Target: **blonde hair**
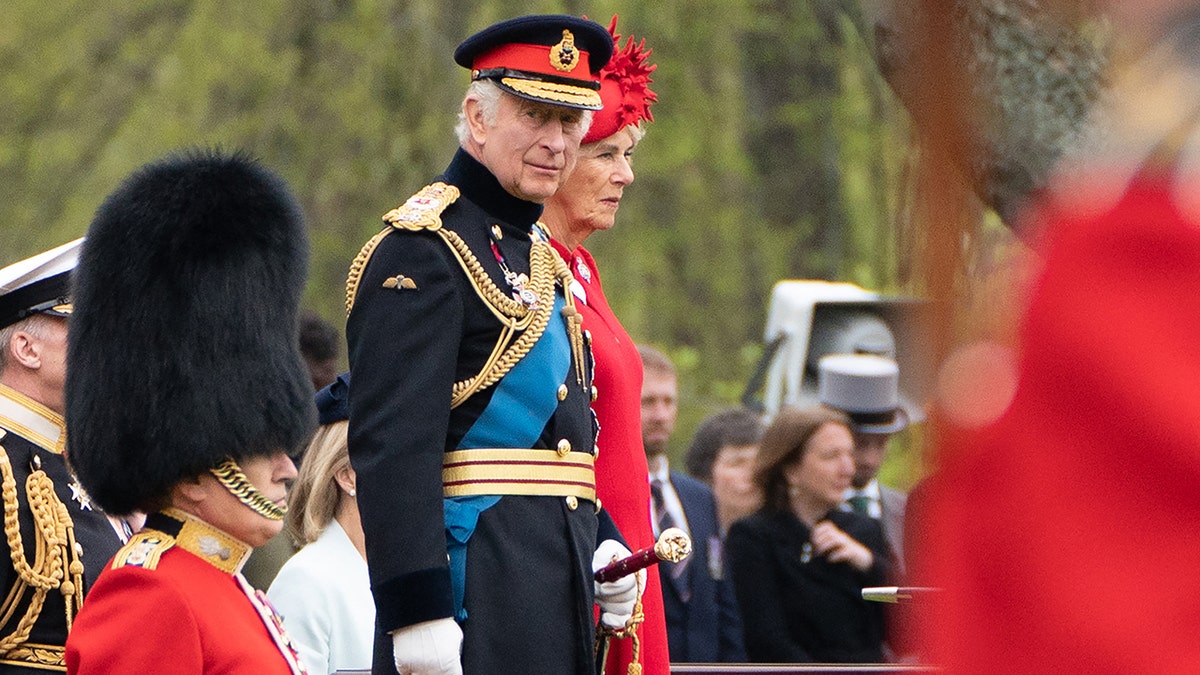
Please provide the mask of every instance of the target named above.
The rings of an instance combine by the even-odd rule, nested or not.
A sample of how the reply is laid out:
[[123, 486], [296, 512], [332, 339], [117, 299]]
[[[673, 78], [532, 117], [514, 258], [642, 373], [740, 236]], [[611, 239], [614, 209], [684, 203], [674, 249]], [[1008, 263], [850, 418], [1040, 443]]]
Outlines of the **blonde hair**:
[[342, 420], [319, 427], [303, 456], [298, 476], [289, 494], [289, 509], [285, 519], [285, 527], [288, 534], [299, 547], [315, 541], [334, 518], [340, 497], [340, 488], [336, 480], [336, 474], [350, 465], [347, 439], [348, 421]]

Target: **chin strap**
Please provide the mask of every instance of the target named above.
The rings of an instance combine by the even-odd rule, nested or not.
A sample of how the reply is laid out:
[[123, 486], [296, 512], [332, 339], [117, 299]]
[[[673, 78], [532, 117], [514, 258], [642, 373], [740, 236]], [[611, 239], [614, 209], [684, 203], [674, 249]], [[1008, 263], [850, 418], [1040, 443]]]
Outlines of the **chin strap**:
[[267, 519], [275, 521], [282, 520], [286, 514], [286, 507], [281, 508], [268, 499], [252, 484], [236, 462], [232, 459], [227, 459], [220, 464], [210, 470], [213, 476], [232, 494], [250, 509]]

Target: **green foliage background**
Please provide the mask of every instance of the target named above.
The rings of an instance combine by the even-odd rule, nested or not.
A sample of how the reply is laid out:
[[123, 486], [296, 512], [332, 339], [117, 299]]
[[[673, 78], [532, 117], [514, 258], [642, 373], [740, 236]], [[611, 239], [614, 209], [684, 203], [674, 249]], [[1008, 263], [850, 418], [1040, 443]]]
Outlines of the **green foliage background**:
[[305, 303], [340, 327], [344, 324], [343, 284], [349, 261], [380, 225], [379, 217], [439, 173], [456, 147], [452, 130], [468, 73], [453, 64], [450, 53], [465, 36], [496, 20], [531, 12], [586, 14], [604, 24], [619, 12], [619, 30], [646, 37], [657, 65], [655, 121], [635, 154], [636, 183], [627, 191], [615, 230], [589, 239], [614, 309], [636, 340], [656, 344], [671, 353], [680, 366], [683, 406], [672, 454], [679, 457], [701, 417], [736, 402], [758, 356], [770, 289], [781, 278], [848, 280], [878, 291], [899, 291], [901, 203], [909, 135], [903, 112], [878, 74], [868, 50], [844, 14], [818, 11], [825, 3], [790, 0], [548, 1], [470, 3], [459, 0], [131, 0], [109, 2], [6, 0], [0, 17], [0, 266], [83, 234], [97, 205], [129, 171], [176, 148], [201, 144], [248, 149], [286, 177], [304, 204], [312, 232], [312, 262]]

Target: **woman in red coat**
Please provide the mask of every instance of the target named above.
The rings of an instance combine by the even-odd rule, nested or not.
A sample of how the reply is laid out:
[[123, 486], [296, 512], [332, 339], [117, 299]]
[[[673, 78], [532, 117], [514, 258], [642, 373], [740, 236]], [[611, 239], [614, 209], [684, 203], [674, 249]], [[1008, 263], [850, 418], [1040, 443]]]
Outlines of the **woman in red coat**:
[[87, 234], [75, 276], [75, 309], [69, 335], [66, 410], [69, 463], [93, 501], [111, 514], [148, 513], [145, 526], [122, 547], [96, 581], [65, 642], [67, 671], [80, 674], [168, 672], [178, 674], [227, 673], [297, 674], [304, 671], [263, 594], [251, 588], [239, 571], [252, 551], [279, 533], [287, 506], [287, 483], [297, 475], [288, 453], [304, 444], [315, 422], [311, 383], [296, 340], [299, 297], [305, 282], [307, 245], [299, 208], [281, 180], [248, 158], [201, 151], [173, 156], [138, 171], [102, 204]]
[[[653, 120], [648, 107], [658, 98], [648, 87], [654, 66], [645, 62], [650, 52], [631, 38], [620, 48], [615, 16], [609, 28], [618, 49], [601, 73], [603, 109], [597, 112], [579, 150], [577, 164], [566, 183], [546, 202], [542, 220], [551, 232], [553, 245], [566, 260], [575, 278], [572, 288], [584, 327], [589, 333], [595, 361], [594, 409], [601, 429], [597, 443], [596, 478], [597, 495], [634, 551], [653, 545], [654, 539], [650, 520], [648, 468], [640, 433], [641, 362], [636, 346], [612, 312], [601, 288], [600, 275], [590, 254], [581, 243], [594, 232], [612, 228], [624, 188], [634, 180], [630, 159], [634, 148], [645, 133], [640, 122]], [[640, 653], [635, 655], [632, 640], [612, 640], [605, 672], [611, 675], [626, 675], [631, 664], [640, 661], [647, 675], [668, 673], [669, 663], [659, 575], [649, 573], [643, 599], [644, 622], [635, 629]]]

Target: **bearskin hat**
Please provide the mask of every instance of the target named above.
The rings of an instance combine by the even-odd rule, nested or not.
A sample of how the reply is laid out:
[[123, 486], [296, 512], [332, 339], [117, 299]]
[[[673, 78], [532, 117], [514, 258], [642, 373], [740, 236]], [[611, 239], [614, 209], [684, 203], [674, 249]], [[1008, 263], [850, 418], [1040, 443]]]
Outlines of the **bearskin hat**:
[[300, 208], [283, 180], [245, 155], [195, 149], [177, 154], [138, 169], [101, 204], [88, 231], [73, 281], [75, 309], [69, 329], [66, 393], [67, 459], [87, 492], [102, 509], [118, 514], [161, 507], [179, 480], [202, 474], [227, 458], [237, 459], [302, 448], [315, 424], [312, 383], [298, 349], [298, 308], [307, 273], [307, 239]]

